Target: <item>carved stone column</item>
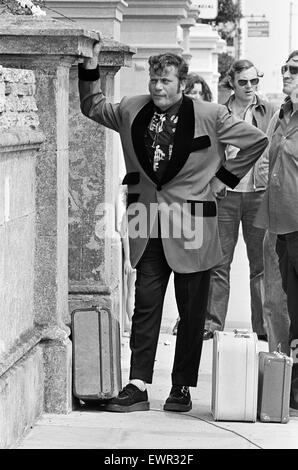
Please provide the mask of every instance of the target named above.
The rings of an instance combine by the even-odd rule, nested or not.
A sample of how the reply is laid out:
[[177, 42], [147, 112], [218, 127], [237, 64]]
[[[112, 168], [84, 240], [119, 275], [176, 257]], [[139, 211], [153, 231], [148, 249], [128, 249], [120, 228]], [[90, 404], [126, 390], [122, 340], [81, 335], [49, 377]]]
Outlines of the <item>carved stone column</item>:
[[121, 96], [136, 94], [143, 94], [148, 92], [148, 59], [150, 55], [158, 54], [164, 52], [170, 52], [182, 55], [183, 49], [178, 41], [178, 30], [179, 24], [182, 19], [187, 17], [191, 7], [191, 0], [148, 0], [129, 0], [128, 7], [124, 13], [123, 22], [121, 28], [121, 41], [136, 48], [137, 52], [133, 60], [133, 68], [130, 70], [121, 70]]
[[190, 70], [199, 74], [204, 78], [210, 87], [213, 95], [213, 100], [217, 103], [218, 95], [218, 81], [219, 77], [218, 68], [218, 55], [224, 50], [226, 43], [210, 25], [199, 23], [190, 30], [190, 51], [192, 55]]
[[179, 24], [182, 29], [183, 33], [183, 51], [182, 55], [186, 62], [189, 64], [191, 60], [192, 56], [190, 49], [190, 30], [196, 23], [199, 17], [199, 11], [197, 7], [192, 7], [189, 12], [187, 18], [182, 19]]
[[[117, 133], [101, 126], [82, 115], [79, 104], [78, 90], [77, 67], [71, 69], [70, 90], [70, 191], [69, 226], [69, 311], [93, 305], [97, 305], [109, 311], [116, 319], [120, 320], [121, 278], [121, 241], [115, 226], [115, 207], [118, 195], [119, 177], [119, 143]], [[121, 67], [130, 65], [133, 52], [129, 47], [114, 41], [105, 40], [100, 56], [100, 72], [102, 88], [108, 101], [114, 101], [115, 76]], [[70, 323], [70, 316], [64, 318], [66, 323]]]
[[47, 10], [47, 14], [57, 19], [63, 19], [62, 15], [72, 19], [78, 24], [83, 25], [90, 30], [100, 31], [100, 33], [108, 38], [112, 38], [119, 41], [120, 37], [121, 24], [123, 20], [123, 15], [126, 10], [128, 5], [125, 0], [47, 0], [46, 5], [53, 10]]

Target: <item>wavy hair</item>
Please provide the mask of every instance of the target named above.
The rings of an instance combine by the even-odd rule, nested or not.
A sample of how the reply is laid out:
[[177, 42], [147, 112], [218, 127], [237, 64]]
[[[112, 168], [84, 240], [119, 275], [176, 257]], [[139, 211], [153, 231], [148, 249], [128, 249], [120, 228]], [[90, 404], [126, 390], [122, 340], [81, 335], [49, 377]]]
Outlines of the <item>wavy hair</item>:
[[176, 54], [170, 53], [163, 53], [158, 55], [150, 56], [148, 61], [150, 68], [156, 73], [164, 71], [165, 68], [171, 66], [175, 67], [177, 70], [177, 76], [180, 82], [186, 79], [188, 72], [188, 66], [185, 60], [180, 56]]
[[203, 78], [199, 75], [195, 73], [191, 73], [187, 76], [186, 81], [186, 86], [184, 92], [184, 94], [188, 94], [194, 87], [195, 84], [198, 83], [202, 85], [202, 100], [211, 102], [213, 98], [211, 90], [209, 86]]
[[287, 62], [293, 58], [293, 57], [298, 56], [298, 50], [293, 50], [295, 51], [291, 52], [286, 62]]
[[225, 77], [222, 82], [222, 85], [229, 89], [233, 89], [233, 88], [230, 83], [230, 81], [234, 82], [235, 76], [236, 73], [240, 73], [245, 70], [247, 70], [253, 67], [255, 68], [258, 77], [262, 77], [263, 73], [258, 71], [256, 67], [251, 61], [245, 59], [241, 59], [233, 62]]

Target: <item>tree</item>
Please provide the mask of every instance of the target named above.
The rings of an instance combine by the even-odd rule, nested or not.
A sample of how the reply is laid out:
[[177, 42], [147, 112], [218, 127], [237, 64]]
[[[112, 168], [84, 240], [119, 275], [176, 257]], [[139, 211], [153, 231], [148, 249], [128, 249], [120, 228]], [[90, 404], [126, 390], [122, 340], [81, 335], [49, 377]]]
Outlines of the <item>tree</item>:
[[[218, 15], [215, 20], [203, 20], [204, 23], [211, 24], [218, 33], [222, 39], [226, 40], [228, 46], [235, 46], [235, 38], [241, 34], [239, 22], [242, 17], [242, 14], [239, 0], [218, 0]], [[224, 78], [234, 59], [230, 54], [226, 53], [218, 54], [218, 71], [220, 75], [219, 82]]]
[[238, 1], [234, 3], [233, 0], [219, 0], [218, 5], [218, 15], [215, 21], [218, 23], [225, 23], [230, 21], [233, 22], [242, 17], [241, 9]]
[[241, 8], [239, 2], [240, 1], [233, 2], [233, 0], [218, 0], [218, 15], [216, 19], [211, 21], [209, 20], [203, 20], [204, 24], [205, 23], [211, 24], [218, 32], [221, 37], [227, 41], [227, 45], [234, 45], [234, 38], [237, 32], [237, 28], [239, 28], [239, 21], [242, 16]]
[[222, 53], [218, 55], [218, 71], [220, 75], [219, 80], [219, 84], [224, 79], [228, 71], [234, 60], [234, 57], [233, 57], [227, 53]]

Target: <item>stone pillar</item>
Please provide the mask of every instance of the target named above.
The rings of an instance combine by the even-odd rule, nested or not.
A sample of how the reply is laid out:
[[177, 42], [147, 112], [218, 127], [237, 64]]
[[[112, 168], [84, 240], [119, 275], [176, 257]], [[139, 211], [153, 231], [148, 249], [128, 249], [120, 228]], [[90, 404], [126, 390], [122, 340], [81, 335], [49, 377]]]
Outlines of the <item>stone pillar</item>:
[[68, 289], [68, 227], [68, 98], [69, 68], [72, 61], [67, 57], [38, 59], [35, 70], [37, 89], [36, 99], [40, 115], [40, 124], [46, 135], [46, 141], [37, 161], [37, 216], [35, 298], [34, 296], [35, 314], [35, 323], [45, 327], [44, 347], [46, 380], [45, 407], [45, 412], [66, 412], [69, 408], [71, 393], [70, 380], [71, 364], [71, 351], [69, 337], [69, 330], [65, 328], [62, 318], [68, 307], [67, 293]]
[[67, 413], [71, 408], [71, 344], [68, 337], [70, 332], [64, 323], [63, 318], [67, 314], [68, 306], [68, 139], [69, 67], [77, 61], [79, 56], [91, 56], [93, 43], [99, 36], [95, 33], [86, 33], [82, 28], [72, 25], [45, 18], [19, 17], [8, 16], [0, 19], [0, 63], [8, 67], [34, 70], [36, 83], [36, 98], [40, 127], [45, 135], [45, 141], [41, 146], [37, 159], [36, 180], [36, 221], [34, 295], [34, 325], [41, 333], [44, 358], [45, 375], [44, 407], [46, 412], [57, 413]]
[[224, 51], [226, 46], [226, 42], [220, 38], [218, 34], [210, 25], [200, 23], [191, 29], [190, 34], [190, 50], [192, 57], [190, 68], [190, 72], [195, 72], [201, 75], [206, 81], [210, 87], [213, 95], [213, 100], [217, 103], [218, 95], [218, 82], [219, 78], [218, 67], [218, 54]]
[[183, 51], [182, 55], [185, 60], [189, 65], [192, 57], [190, 50], [190, 30], [196, 23], [199, 17], [199, 11], [197, 7], [192, 7], [188, 14], [188, 17], [180, 21], [180, 27], [182, 28], [183, 34], [183, 39], [182, 43], [183, 47]]
[[[97, 305], [109, 311], [118, 321], [120, 317], [121, 281], [121, 241], [115, 226], [115, 209], [119, 188], [119, 167], [117, 133], [93, 122], [82, 115], [79, 104], [77, 77], [77, 66], [71, 70], [70, 91], [70, 195], [69, 218], [69, 311], [79, 308]], [[114, 41], [106, 40], [103, 44], [100, 56], [100, 66], [101, 84], [108, 101], [114, 102], [115, 76], [122, 66], [130, 66], [133, 52], [129, 47]], [[64, 319], [66, 323], [70, 323], [70, 316]]]
[[94, 30], [98, 31], [107, 38], [112, 38], [118, 41], [120, 40], [120, 36], [121, 24], [123, 20], [123, 16], [128, 6], [126, 0], [47, 0], [46, 5], [56, 11], [46, 10], [47, 14], [56, 19], [63, 19], [62, 15], [72, 19], [77, 23], [84, 26], [90, 30]]
[[[71, 72], [71, 78], [70, 155], [70, 245], [69, 256], [70, 278], [70, 310], [94, 303], [103, 305], [111, 311], [115, 317], [119, 319], [119, 300], [122, 296], [120, 289], [122, 273], [122, 251], [119, 235], [115, 231], [115, 218], [113, 214], [104, 221], [102, 216], [96, 212], [105, 199], [109, 202], [110, 207], [114, 209], [116, 195], [118, 191], [119, 167], [123, 168], [124, 164], [120, 149], [120, 139], [116, 133], [103, 129], [82, 116], [78, 104], [76, 66]], [[131, 58], [120, 58], [122, 54], [126, 55], [129, 49], [109, 38], [120, 40], [120, 27], [127, 4], [124, 0], [96, 0], [88, 1], [51, 0], [46, 4], [57, 11], [51, 15], [56, 18], [62, 14], [91, 29], [99, 30], [100, 34], [107, 46], [103, 46], [101, 57], [105, 57], [101, 69], [102, 79], [108, 99], [115, 102], [120, 100], [120, 76], [117, 72], [119, 68], [131, 62]], [[78, 135], [82, 139], [86, 138], [88, 143], [83, 140], [89, 150], [88, 157], [78, 151], [81, 144]], [[102, 226], [104, 233], [104, 239], [97, 231]], [[68, 324], [71, 317], [67, 314], [64, 320]], [[128, 54], [133, 54], [132, 48]], [[83, 175], [79, 173], [83, 168]], [[83, 251], [79, 250], [80, 245]]]
[[136, 94], [143, 94], [148, 92], [148, 59], [150, 55], [157, 54], [168, 51], [173, 53], [182, 54], [183, 48], [178, 42], [178, 31], [179, 23], [183, 18], [187, 18], [191, 5], [191, 0], [158, 0], [158, 6], [156, 0], [129, 0], [128, 4], [128, 8], [125, 12], [123, 22], [121, 28], [121, 41], [136, 48], [137, 52], [133, 60], [133, 68], [130, 70], [121, 70], [121, 96]]

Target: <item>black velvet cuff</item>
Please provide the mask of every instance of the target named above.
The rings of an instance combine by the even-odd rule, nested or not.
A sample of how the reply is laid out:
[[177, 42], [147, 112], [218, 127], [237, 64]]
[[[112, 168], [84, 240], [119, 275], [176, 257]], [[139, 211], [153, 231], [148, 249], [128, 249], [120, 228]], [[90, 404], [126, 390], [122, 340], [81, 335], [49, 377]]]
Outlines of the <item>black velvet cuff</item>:
[[232, 189], [233, 189], [239, 184], [240, 180], [239, 178], [230, 172], [225, 168], [223, 166], [217, 171], [218, 172], [214, 175], [225, 184]]
[[84, 65], [80, 63], [78, 66], [78, 76], [80, 80], [85, 81], [95, 81], [99, 79], [100, 78], [99, 67], [98, 65], [97, 68], [93, 69], [86, 69], [82, 66]]

